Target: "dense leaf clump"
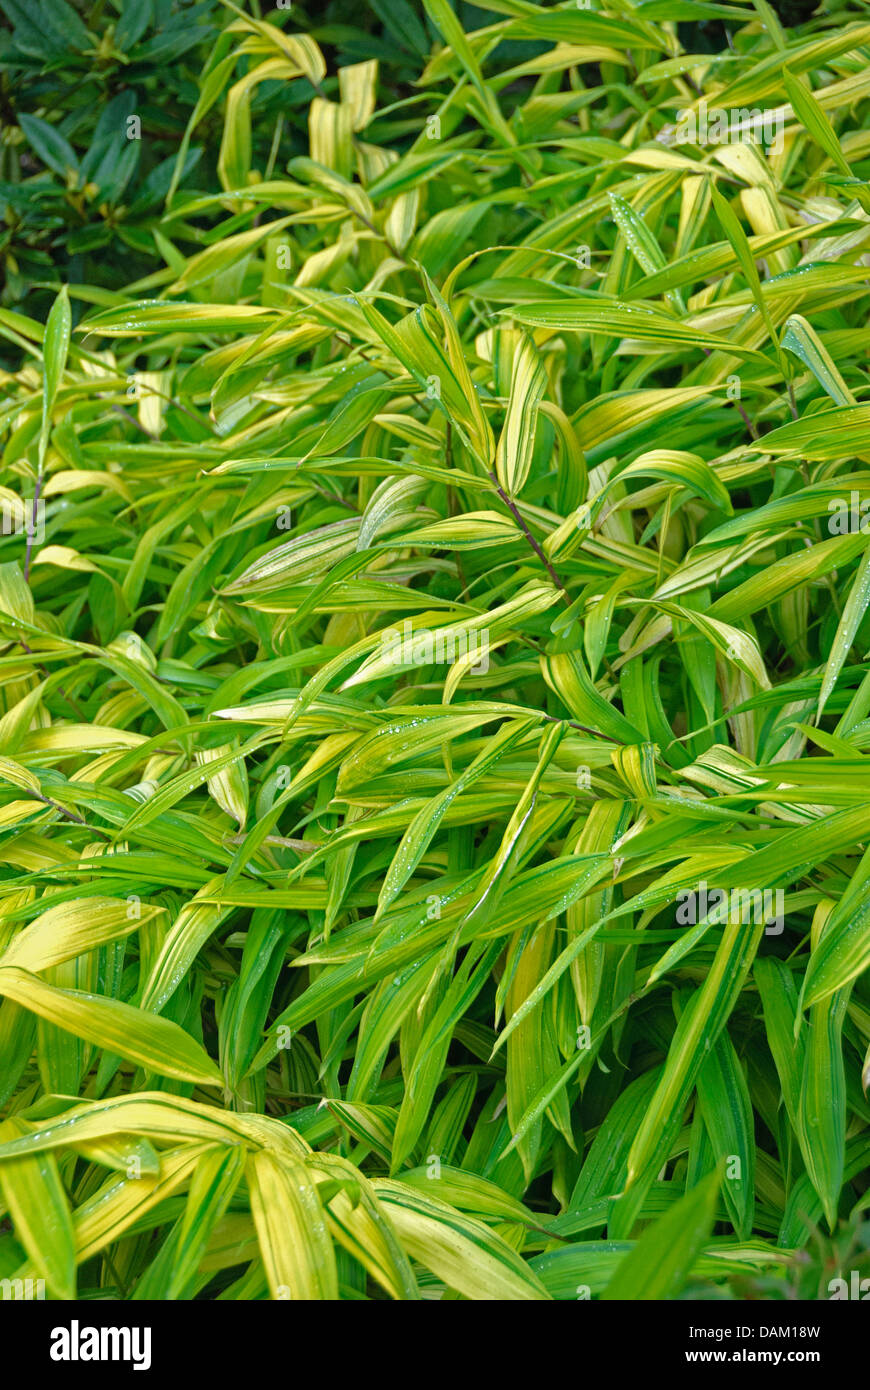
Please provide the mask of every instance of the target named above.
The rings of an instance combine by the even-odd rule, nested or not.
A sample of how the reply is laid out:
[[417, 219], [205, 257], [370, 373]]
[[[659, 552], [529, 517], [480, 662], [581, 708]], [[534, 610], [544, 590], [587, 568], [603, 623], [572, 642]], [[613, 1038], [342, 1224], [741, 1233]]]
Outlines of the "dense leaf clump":
[[[48, 1295], [170, 1299], [831, 1297], [832, 1280], [868, 1273], [870, 786], [870, 382], [870, 14], [863, 3], [781, 14], [769, 4], [610, 3], [590, 8], [495, 0], [474, 8], [433, 0], [247, 13], [241, 4], [138, 4], [71, 14], [72, 56], [38, 51], [30, 6], [2, 0], [11, 23], [0, 67], [35, 71], [43, 85], [16, 127], [45, 167], [1, 184], [8, 228], [27, 246], [1, 327], [0, 585], [0, 1278], [43, 1279]], [[137, 73], [155, 114], [130, 136]], [[147, 64], [174, 44], [165, 91]]]

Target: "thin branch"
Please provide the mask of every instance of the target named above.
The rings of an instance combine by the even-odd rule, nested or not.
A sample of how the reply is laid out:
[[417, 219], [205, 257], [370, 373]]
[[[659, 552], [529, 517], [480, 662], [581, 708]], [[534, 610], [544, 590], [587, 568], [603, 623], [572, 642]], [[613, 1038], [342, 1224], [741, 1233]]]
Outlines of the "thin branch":
[[40, 792], [32, 791], [30, 795], [75, 823], [87, 829], [90, 833], [100, 837], [108, 843], [112, 842], [110, 835], [100, 829], [92, 827], [81, 817]]
[[516, 505], [501, 486], [494, 471], [487, 469], [487, 473], [494, 486], [499, 497], [517, 522], [529, 544], [545, 568], [554, 585], [559, 589], [565, 601], [570, 604], [571, 600], [567, 590], [558, 575], [553, 566], [529, 528]]

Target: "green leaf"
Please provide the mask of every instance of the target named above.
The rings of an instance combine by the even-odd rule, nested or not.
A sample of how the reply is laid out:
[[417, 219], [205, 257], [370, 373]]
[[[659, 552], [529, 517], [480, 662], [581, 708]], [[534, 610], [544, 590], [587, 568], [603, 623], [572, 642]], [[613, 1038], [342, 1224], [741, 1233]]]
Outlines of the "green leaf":
[[57, 129], [46, 121], [38, 117], [22, 113], [18, 117], [21, 129], [29, 144], [45, 165], [67, 180], [78, 173], [79, 165], [74, 151], [69, 143]]
[[55, 1026], [113, 1053], [117, 1053], [158, 1074], [208, 1085], [220, 1085], [222, 1080], [218, 1070], [198, 1043], [173, 1022], [140, 1011], [119, 1001], [83, 991], [57, 988], [15, 966], [1, 966], [0, 971], [0, 995], [15, 1001]]
[[671, 1206], [667, 1213], [647, 1228], [631, 1251], [623, 1257], [602, 1295], [605, 1300], [644, 1301], [671, 1299], [680, 1293], [700, 1252], [710, 1235], [715, 1218], [717, 1199], [722, 1179], [721, 1169], [709, 1175]]

